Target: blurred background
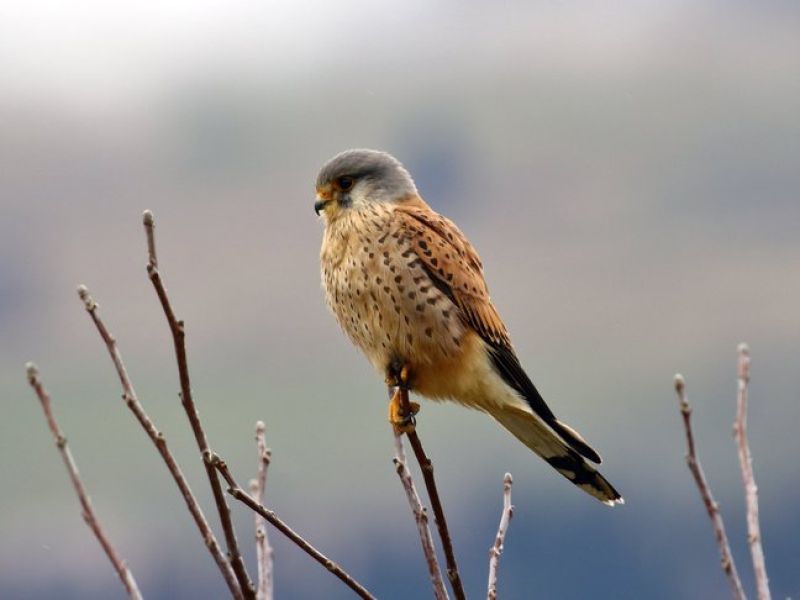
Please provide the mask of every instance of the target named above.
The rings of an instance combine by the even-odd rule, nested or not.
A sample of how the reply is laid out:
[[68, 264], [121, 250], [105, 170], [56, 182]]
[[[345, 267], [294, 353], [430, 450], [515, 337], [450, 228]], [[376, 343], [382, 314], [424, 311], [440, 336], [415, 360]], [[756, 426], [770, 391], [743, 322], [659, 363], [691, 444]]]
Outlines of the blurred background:
[[[775, 597], [800, 595], [798, 423], [800, 411], [800, 8], [791, 2], [364, 2], [130, 2], [32, 0], [0, 3], [0, 482], [0, 598], [122, 598], [122, 588], [86, 526], [23, 370], [25, 360], [37, 361], [98, 512], [148, 598], [222, 598], [227, 592], [161, 461], [125, 406], [104, 347], [74, 292], [78, 282], [88, 284], [122, 350], [142, 402], [166, 435], [209, 515], [214, 514], [203, 471], [181, 408], [169, 333], [144, 269], [146, 257], [140, 214], [147, 207], [156, 213], [161, 271], [187, 329], [193, 388], [212, 446], [228, 459], [241, 482], [255, 473], [254, 422], [263, 418], [274, 455], [267, 495], [271, 507], [383, 598], [428, 598], [429, 587], [415, 527], [394, 471], [383, 381], [339, 332], [320, 292], [318, 258], [322, 226], [312, 212], [316, 171], [327, 158], [349, 147], [385, 148], [406, 163], [428, 203], [457, 222], [481, 252], [493, 297], [512, 333], [521, 360], [554, 410], [603, 453], [605, 474], [624, 494], [628, 504], [612, 511], [576, 490], [487, 417], [450, 405], [423, 405], [419, 432], [434, 461], [467, 591], [477, 598], [485, 591], [488, 552], [500, 514], [503, 473], [513, 472], [515, 514], [500, 567], [500, 591], [503, 598], [724, 598], [728, 595], [710, 525], [683, 458], [686, 449], [671, 377], [679, 370], [687, 377], [701, 459], [722, 509], [744, 584], [752, 589], [739, 470], [731, 430], [735, 407], [735, 348], [744, 339], [753, 348], [750, 435], [760, 496], [765, 554]], [[348, 590], [275, 532], [277, 598], [350, 598]], [[235, 505], [238, 532], [252, 567], [251, 513]]]

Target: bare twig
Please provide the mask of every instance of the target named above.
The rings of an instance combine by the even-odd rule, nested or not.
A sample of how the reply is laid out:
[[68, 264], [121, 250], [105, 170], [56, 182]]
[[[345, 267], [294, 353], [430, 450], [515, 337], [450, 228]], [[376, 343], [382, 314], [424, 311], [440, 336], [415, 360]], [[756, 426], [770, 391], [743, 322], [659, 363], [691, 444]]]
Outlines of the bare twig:
[[[458, 569], [449, 532], [442, 505], [439, 496], [434, 477], [434, 467], [424, 450], [416, 430], [406, 433], [420, 467], [434, 514], [436, 524], [442, 543], [447, 565], [447, 574], [457, 600], [465, 600], [466, 596]], [[405, 414], [410, 415], [412, 411], [408, 391], [404, 386], [400, 386], [400, 400]]]
[[229, 486], [228, 493], [251, 509], [255, 511], [329, 571], [342, 581], [360, 597], [367, 600], [374, 600], [374, 596], [336, 563], [320, 552], [301, 536], [292, 529], [271, 510], [260, 504], [237, 484], [224, 461], [217, 455], [208, 451], [204, 456], [207, 463], [218, 470]]
[[[193, 400], [189, 375], [185, 341], [185, 326], [183, 321], [176, 318], [158, 269], [154, 232], [155, 226], [153, 214], [147, 209], [142, 216], [147, 240], [148, 252], [147, 271], [163, 309], [172, 335], [179, 375], [181, 401], [188, 418], [200, 452], [204, 456], [209, 450], [208, 442]], [[255, 598], [255, 590], [248, 574], [240, 552], [228, 505], [215, 471], [212, 466], [204, 462], [205, 467], [225, 537], [231, 564], [245, 598], [250, 599]]]
[[738, 356], [737, 381], [737, 410], [734, 430], [746, 499], [748, 537], [755, 577], [757, 596], [759, 600], [769, 600], [771, 596], [769, 588], [760, 530], [757, 487], [755, 482], [750, 449], [747, 434], [747, 413], [748, 391], [750, 358], [748, 345], [742, 342], [737, 349]]
[[142, 597], [132, 573], [114, 548], [96, 516], [89, 496], [86, 491], [65, 437], [56, 420], [52, 410], [50, 398], [40, 379], [38, 369], [35, 364], [29, 362], [26, 366], [28, 380], [39, 399], [48, 425], [66, 468], [81, 505], [83, 519], [92, 531], [111, 562], [128, 594], [131, 599], [140, 600]]
[[99, 316], [98, 305], [91, 296], [86, 286], [81, 285], [78, 289], [78, 293], [107, 348], [121, 383], [124, 400], [156, 447], [176, 483], [209, 551], [219, 568], [234, 598], [241, 599], [242, 593], [230, 564], [221, 551], [218, 543], [180, 468], [169, 450], [164, 436], [155, 426], [139, 402], [123, 362], [115, 340]]
[[[257, 600], [273, 600], [273, 550], [269, 543], [265, 520], [258, 512], [254, 512], [257, 561], [258, 573], [258, 581], [256, 595]], [[256, 424], [256, 441], [258, 457], [257, 478], [251, 481], [251, 494], [258, 503], [263, 505], [267, 479], [267, 472], [271, 459], [271, 451], [266, 447], [265, 430], [265, 424], [259, 420]]]
[[434, 592], [434, 597], [438, 600], [445, 600], [449, 598], [445, 587], [429, 527], [427, 511], [422, 504], [410, 473], [406, 465], [406, 457], [401, 434], [394, 431], [395, 447], [395, 456], [393, 460], [398, 475], [405, 491], [416, 522], [424, 556], [426, 560]]
[[694, 478], [713, 526], [720, 553], [722, 568], [728, 579], [733, 597], [738, 600], [745, 600], [745, 594], [733, 558], [720, 511], [705, 477], [702, 467], [696, 455], [694, 439], [691, 424], [691, 416], [692, 410], [688, 402], [685, 390], [685, 381], [682, 375], [676, 374], [674, 380], [674, 386], [678, 397], [686, 435], [688, 452], [686, 458], [688, 466]]
[[504, 548], [504, 542], [510, 519], [513, 515], [513, 507], [511, 503], [511, 491], [513, 480], [510, 473], [506, 473], [504, 477], [503, 486], [503, 508], [498, 529], [494, 543], [490, 549], [489, 572], [487, 595], [487, 600], [496, 600], [497, 596], [497, 579], [499, 560]]

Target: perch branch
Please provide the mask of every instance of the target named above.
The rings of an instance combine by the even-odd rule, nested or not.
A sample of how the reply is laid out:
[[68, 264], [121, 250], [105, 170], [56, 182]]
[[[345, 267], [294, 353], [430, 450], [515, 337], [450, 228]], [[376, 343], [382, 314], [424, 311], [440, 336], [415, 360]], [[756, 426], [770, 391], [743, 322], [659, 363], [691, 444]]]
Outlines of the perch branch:
[[123, 399], [152, 441], [165, 463], [179, 489], [188, 509], [194, 520], [208, 549], [219, 568], [234, 598], [241, 599], [242, 593], [230, 564], [222, 553], [215, 537], [181, 470], [167, 446], [165, 437], [156, 427], [139, 402], [114, 338], [98, 314], [98, 305], [91, 296], [86, 286], [81, 285], [78, 289], [78, 293], [107, 348], [119, 378], [123, 391]]
[[[143, 223], [146, 235], [148, 251], [147, 273], [153, 285], [164, 312], [172, 335], [179, 375], [181, 402], [189, 420], [199, 450], [203, 456], [209, 451], [209, 445], [192, 397], [185, 341], [185, 322], [176, 318], [158, 269], [154, 232], [155, 226], [153, 214], [147, 209], [143, 215]], [[255, 598], [255, 591], [247, 571], [239, 549], [227, 502], [214, 468], [204, 461], [205, 467], [224, 534], [231, 564], [245, 598], [250, 599]]]
[[[424, 450], [421, 442], [415, 430], [406, 433], [420, 467], [434, 514], [436, 524], [441, 539], [447, 566], [447, 574], [457, 600], [465, 600], [466, 596], [458, 569], [450, 535], [434, 477], [434, 467]], [[412, 409], [409, 398], [408, 389], [400, 385], [401, 404], [406, 415], [412, 414]]]
[[[273, 600], [273, 552], [268, 539], [265, 520], [258, 512], [254, 512], [256, 548], [258, 573], [258, 581], [256, 595], [257, 600]], [[258, 504], [263, 505], [267, 479], [267, 473], [271, 460], [271, 451], [266, 447], [265, 430], [265, 424], [259, 420], [256, 424], [256, 440], [258, 459], [257, 478], [251, 481], [251, 494]]]
[[513, 515], [513, 507], [511, 503], [511, 491], [513, 480], [510, 473], [506, 473], [504, 477], [503, 486], [503, 508], [499, 525], [494, 544], [490, 547], [489, 573], [487, 595], [487, 600], [496, 600], [497, 596], [497, 581], [499, 560], [504, 548], [504, 542], [509, 523]]
[[747, 434], [747, 414], [748, 392], [750, 358], [748, 345], [742, 342], [737, 349], [738, 356], [737, 375], [737, 410], [734, 430], [746, 499], [748, 537], [755, 577], [757, 596], [759, 600], [769, 600], [771, 596], [769, 588], [760, 530], [757, 487], [755, 482], [750, 449]]
[[206, 462], [218, 471], [228, 484], [228, 493], [236, 499], [255, 511], [314, 559], [343, 582], [360, 597], [367, 600], [375, 600], [374, 596], [336, 563], [321, 553], [277, 516], [273, 511], [260, 504], [237, 484], [224, 461], [216, 454], [209, 452], [204, 455]]
[[411, 475], [406, 465], [406, 457], [401, 434], [396, 431], [394, 433], [395, 449], [395, 456], [393, 460], [397, 472], [407, 496], [409, 504], [415, 519], [423, 551], [427, 564], [434, 592], [434, 597], [438, 600], [445, 600], [449, 599], [442, 577], [428, 522], [428, 516], [425, 508], [422, 504]]
[[102, 527], [95, 513], [90, 498], [85, 489], [76, 464], [69, 448], [67, 441], [56, 420], [52, 410], [50, 397], [40, 379], [38, 369], [35, 364], [29, 362], [26, 366], [28, 380], [39, 399], [48, 425], [68, 473], [81, 505], [83, 519], [92, 531], [111, 562], [130, 598], [134, 600], [141, 600], [142, 597], [133, 575], [115, 549]]
[[674, 380], [674, 386], [679, 400], [679, 404], [685, 430], [688, 450], [686, 458], [687, 464], [694, 478], [713, 526], [720, 553], [722, 568], [728, 579], [734, 599], [739, 600], [745, 600], [746, 598], [733, 558], [719, 507], [713, 496], [696, 453], [691, 421], [692, 410], [688, 402], [685, 390], [685, 381], [682, 375], [676, 374]]

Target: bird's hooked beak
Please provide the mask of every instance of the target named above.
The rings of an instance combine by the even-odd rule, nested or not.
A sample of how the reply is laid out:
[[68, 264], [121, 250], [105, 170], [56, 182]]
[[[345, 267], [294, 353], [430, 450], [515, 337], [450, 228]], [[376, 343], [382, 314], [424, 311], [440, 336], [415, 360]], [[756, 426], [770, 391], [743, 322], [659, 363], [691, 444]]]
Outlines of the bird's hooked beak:
[[329, 185], [325, 185], [317, 188], [316, 199], [314, 206], [315, 213], [319, 216], [321, 212], [325, 210], [328, 203], [334, 200], [333, 191]]
[[323, 199], [317, 199], [314, 204], [314, 208], [315, 212], [319, 217], [321, 211], [324, 211], [326, 206], [331, 200], [322, 198]]

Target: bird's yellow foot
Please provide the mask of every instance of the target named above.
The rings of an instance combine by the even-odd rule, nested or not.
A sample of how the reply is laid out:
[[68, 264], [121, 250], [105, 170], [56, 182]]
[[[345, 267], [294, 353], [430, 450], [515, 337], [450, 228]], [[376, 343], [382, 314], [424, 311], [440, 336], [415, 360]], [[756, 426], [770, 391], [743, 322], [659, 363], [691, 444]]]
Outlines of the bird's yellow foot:
[[393, 362], [386, 370], [385, 382], [388, 388], [401, 387], [405, 389], [410, 389], [409, 383], [410, 379], [410, 371], [409, 367], [398, 362]]
[[400, 386], [405, 389], [409, 389], [409, 385], [410, 373], [409, 368], [406, 364], [401, 368], [399, 377], [400, 381]]
[[402, 399], [403, 392], [407, 394], [407, 390], [396, 388], [388, 406], [388, 419], [398, 434], [409, 433], [415, 431], [415, 415], [420, 411], [420, 405], [414, 401], [409, 402], [411, 411], [410, 413], [406, 413]]

